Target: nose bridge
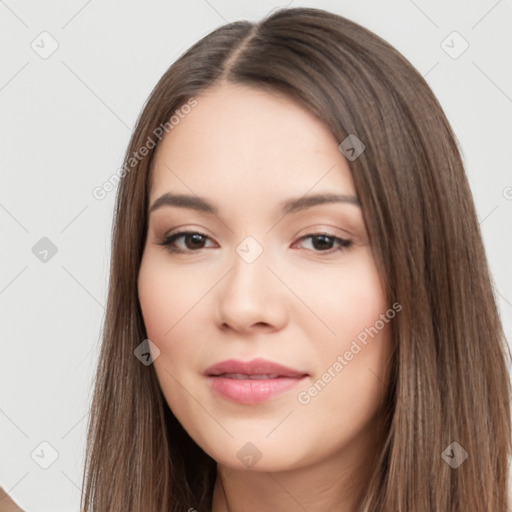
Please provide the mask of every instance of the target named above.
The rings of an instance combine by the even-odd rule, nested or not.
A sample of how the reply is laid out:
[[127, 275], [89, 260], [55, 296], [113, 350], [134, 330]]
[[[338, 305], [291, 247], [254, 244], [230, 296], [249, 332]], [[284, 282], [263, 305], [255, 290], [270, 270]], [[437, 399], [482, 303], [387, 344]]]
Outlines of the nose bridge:
[[252, 235], [248, 235], [239, 243], [235, 250], [236, 253], [245, 264], [251, 265], [261, 257], [264, 252], [264, 248], [262, 244]]
[[230, 259], [229, 264], [231, 269], [221, 289], [218, 303], [221, 323], [230, 325], [238, 330], [243, 330], [255, 324], [268, 324], [276, 327], [280, 322], [280, 316], [275, 285], [269, 281], [275, 278], [267, 267], [268, 262], [268, 253], [260, 242], [252, 235], [247, 235], [235, 248], [235, 252]]
[[[264, 274], [269, 272], [266, 267], [268, 254], [261, 242], [251, 235], [247, 235], [242, 240], [235, 248], [235, 253], [231, 259], [233, 267], [229, 280], [233, 282], [237, 293], [248, 293], [250, 297], [258, 293], [259, 285], [264, 283], [267, 278]], [[245, 295], [244, 300], [249, 298]]]

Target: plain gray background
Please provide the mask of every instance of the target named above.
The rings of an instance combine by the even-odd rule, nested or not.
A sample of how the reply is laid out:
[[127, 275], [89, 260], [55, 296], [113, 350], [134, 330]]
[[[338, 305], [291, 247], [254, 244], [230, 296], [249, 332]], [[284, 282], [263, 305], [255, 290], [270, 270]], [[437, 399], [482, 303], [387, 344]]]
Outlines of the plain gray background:
[[512, 277], [509, 269], [512, 258], [512, 190], [511, 155], [512, 135], [511, 0], [448, 1], [392, 0], [294, 2], [214, 0], [168, 1], [73, 0], [49, 2], [0, 0], [0, 37], [4, 55], [0, 75], [2, 170], [0, 217], [3, 238], [0, 289], [2, 335], [0, 428], [2, 461], [0, 483], [27, 511], [78, 511], [88, 409], [106, 299], [114, 191], [99, 201], [91, 193], [120, 168], [132, 128], [144, 102], [161, 75], [184, 50], [216, 27], [240, 19], [256, 21], [276, 7], [314, 6], [340, 14], [369, 28], [395, 46], [424, 75], [445, 110], [462, 147], [508, 339], [512, 338]]

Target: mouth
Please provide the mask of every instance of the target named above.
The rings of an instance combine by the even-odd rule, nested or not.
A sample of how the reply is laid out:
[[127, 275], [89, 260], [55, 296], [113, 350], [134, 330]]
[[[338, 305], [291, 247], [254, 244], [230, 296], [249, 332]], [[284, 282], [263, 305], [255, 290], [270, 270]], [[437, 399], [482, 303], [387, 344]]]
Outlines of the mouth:
[[308, 374], [302, 371], [287, 367], [282, 364], [260, 358], [249, 361], [244, 361], [232, 359], [226, 360], [209, 367], [204, 373], [208, 376], [218, 376], [223, 375], [229, 378], [277, 378], [282, 377], [297, 378]]
[[211, 375], [211, 376], [227, 378], [232, 379], [243, 380], [241, 379], [260, 380], [267, 379], [286, 378], [285, 376], [276, 374], [261, 374], [263, 375], [255, 374], [251, 374], [229, 373], [223, 373], [219, 375]]
[[260, 358], [248, 362], [229, 360], [216, 364], [204, 372], [211, 389], [220, 396], [232, 402], [248, 404], [255, 404], [263, 402], [304, 382], [310, 376], [306, 373], [269, 361]]

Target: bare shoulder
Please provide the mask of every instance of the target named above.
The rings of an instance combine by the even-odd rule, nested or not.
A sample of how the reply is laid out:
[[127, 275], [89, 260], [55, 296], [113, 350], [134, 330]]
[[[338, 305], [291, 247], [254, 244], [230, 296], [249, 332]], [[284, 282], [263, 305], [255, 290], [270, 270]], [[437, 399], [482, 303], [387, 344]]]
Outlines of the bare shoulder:
[[5, 491], [1, 486], [0, 488], [0, 512], [24, 512], [12, 499]]

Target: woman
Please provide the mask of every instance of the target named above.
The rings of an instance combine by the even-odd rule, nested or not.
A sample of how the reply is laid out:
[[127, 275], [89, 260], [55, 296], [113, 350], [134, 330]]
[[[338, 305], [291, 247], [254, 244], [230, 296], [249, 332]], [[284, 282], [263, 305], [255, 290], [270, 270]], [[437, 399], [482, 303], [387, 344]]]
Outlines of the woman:
[[328, 511], [459, 512], [507, 509], [508, 459], [510, 455], [510, 383], [506, 365], [506, 345], [496, 306], [477, 218], [456, 140], [437, 100], [419, 73], [392, 47], [373, 33], [344, 18], [318, 9], [300, 8], [277, 11], [259, 23], [236, 22], [217, 29], [190, 48], [166, 72], [149, 97], [132, 136], [121, 175], [115, 212], [109, 297], [90, 424], [82, 506], [84, 510], [196, 511]]

